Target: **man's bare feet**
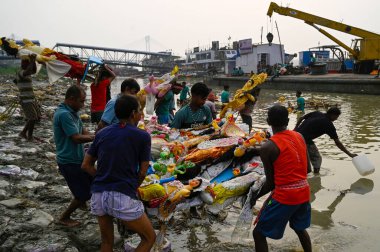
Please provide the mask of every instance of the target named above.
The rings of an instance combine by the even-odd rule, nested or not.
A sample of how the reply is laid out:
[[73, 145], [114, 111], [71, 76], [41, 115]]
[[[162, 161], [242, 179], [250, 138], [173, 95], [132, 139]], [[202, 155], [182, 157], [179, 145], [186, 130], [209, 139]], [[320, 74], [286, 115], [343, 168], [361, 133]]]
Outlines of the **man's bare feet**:
[[78, 221], [71, 219], [60, 219], [57, 223], [64, 226], [69, 227], [75, 227], [80, 225], [81, 223]]
[[192, 218], [201, 219], [201, 217], [199, 213], [200, 212], [198, 212], [196, 207], [190, 207], [190, 215]]
[[89, 209], [88, 205], [86, 204], [88, 203], [84, 203], [78, 208], [83, 211], [88, 211]]
[[27, 141], [32, 141], [38, 143], [48, 143], [43, 139], [38, 137], [32, 136], [32, 140], [27, 139], [29, 140]]
[[27, 137], [26, 133], [21, 132], [20, 134], [19, 132], [19, 137], [26, 139], [27, 139]]

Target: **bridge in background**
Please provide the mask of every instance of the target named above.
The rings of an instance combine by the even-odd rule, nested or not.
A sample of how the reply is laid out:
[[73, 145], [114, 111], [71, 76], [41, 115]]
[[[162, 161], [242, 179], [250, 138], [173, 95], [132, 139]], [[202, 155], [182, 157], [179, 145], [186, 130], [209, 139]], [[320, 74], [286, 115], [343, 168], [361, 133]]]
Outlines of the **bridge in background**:
[[115, 65], [119, 65], [137, 67], [142, 67], [144, 71], [146, 69], [150, 69], [171, 70], [176, 64], [179, 58], [178, 56], [174, 56], [169, 52], [159, 52], [157, 53], [153, 52], [130, 50], [113, 48], [82, 45], [62, 43], [58, 43], [52, 48], [55, 50], [62, 53], [70, 55], [76, 55], [80, 60], [85, 61], [91, 56], [94, 56], [102, 59], [106, 64]]

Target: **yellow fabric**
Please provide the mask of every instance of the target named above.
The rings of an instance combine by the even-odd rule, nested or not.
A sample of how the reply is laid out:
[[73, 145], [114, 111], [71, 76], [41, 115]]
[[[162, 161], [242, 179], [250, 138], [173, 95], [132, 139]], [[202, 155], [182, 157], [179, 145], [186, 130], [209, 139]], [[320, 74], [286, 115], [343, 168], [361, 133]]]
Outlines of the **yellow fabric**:
[[177, 202], [183, 199], [184, 198], [189, 197], [191, 193], [192, 188], [190, 186], [186, 186], [186, 188], [183, 188], [176, 192], [172, 198], [170, 198], [168, 199], [172, 202]]
[[142, 89], [135, 95], [139, 97], [139, 96], [146, 95], [147, 94], [145, 90], [146, 89]]
[[47, 62], [53, 60], [57, 59], [56, 58], [55, 56], [48, 57], [41, 55], [37, 55], [36, 59], [38, 63]]
[[171, 75], [174, 75], [178, 73], [179, 69], [180, 68], [176, 65], [171, 72], [170, 76]]
[[250, 100], [254, 102], [255, 100], [253, 96], [251, 94], [247, 93], [257, 86], [265, 82], [267, 75], [266, 73], [262, 73], [258, 75], [253, 75], [245, 84], [241, 89], [237, 90], [232, 101], [227, 104], [220, 113], [220, 118], [224, 118], [226, 113], [229, 108], [236, 110], [244, 105], [246, 101]]
[[25, 38], [24, 37], [23, 42], [25, 46], [26, 47], [31, 46], [35, 46], [35, 44], [31, 41]]
[[140, 104], [141, 108], [141, 111], [143, 111], [146, 105], [146, 94], [147, 94], [145, 90], [146, 89], [141, 89], [136, 95]]
[[17, 45], [15, 41], [11, 40], [8, 40], [9, 44], [10, 47], [13, 48], [19, 49], [21, 47]]
[[40, 53], [43, 55], [48, 55], [54, 53], [55, 53], [55, 51], [49, 48], [44, 48], [42, 52]]
[[153, 199], [160, 198], [166, 195], [166, 193], [165, 189], [162, 185], [158, 184], [151, 184], [146, 186], [140, 187], [138, 188], [138, 192], [141, 200], [145, 201], [149, 201]]
[[214, 201], [216, 203], [223, 204], [225, 200], [231, 197], [243, 195], [247, 190], [249, 187], [249, 185], [244, 186], [240, 187], [230, 188], [226, 188], [222, 185], [224, 184], [218, 184], [213, 188], [214, 194], [215, 192], [216, 197]]
[[36, 54], [36, 61], [40, 63], [56, 60], [56, 56], [52, 55], [48, 56], [45, 56], [41, 54], [43, 52], [44, 48], [37, 46], [29, 46], [27, 47], [23, 47], [19, 49], [18, 57], [22, 59], [29, 59], [29, 54]]

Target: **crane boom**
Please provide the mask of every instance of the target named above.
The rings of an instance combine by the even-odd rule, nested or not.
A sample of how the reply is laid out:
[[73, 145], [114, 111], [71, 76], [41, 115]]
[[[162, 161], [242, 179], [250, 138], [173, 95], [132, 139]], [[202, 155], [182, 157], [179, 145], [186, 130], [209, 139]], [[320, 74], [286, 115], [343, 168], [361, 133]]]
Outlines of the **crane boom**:
[[310, 25], [329, 38], [339, 45], [345, 49], [349, 52], [351, 53], [351, 54], [354, 58], [358, 58], [358, 52], [348, 46], [338, 39], [336, 38], [332, 35], [323, 29], [322, 29], [314, 24], [306, 22], [304, 22]]
[[359, 28], [331, 20], [314, 15], [294, 9], [286, 7], [282, 7], [271, 1], [267, 14], [270, 18], [272, 16], [273, 12], [275, 12], [281, 15], [289, 16], [295, 18], [302, 20], [308, 23], [316, 24], [339, 31], [363, 38], [376, 38], [380, 39], [380, 34], [375, 33]]
[[[324, 18], [304, 12], [294, 9], [286, 7], [282, 7], [271, 1], [271, 3], [266, 14], [270, 17], [274, 14], [272, 12], [302, 20], [306, 23], [317, 29], [320, 32], [350, 52], [352, 58], [356, 60], [356, 71], [363, 73], [371, 71], [374, 64], [374, 60], [380, 60], [380, 34], [372, 32], [359, 28]], [[348, 46], [338, 39], [326, 31], [318, 27], [317, 25], [323, 26], [332, 29], [345, 33], [353, 35], [360, 38], [355, 39], [353, 47]]]

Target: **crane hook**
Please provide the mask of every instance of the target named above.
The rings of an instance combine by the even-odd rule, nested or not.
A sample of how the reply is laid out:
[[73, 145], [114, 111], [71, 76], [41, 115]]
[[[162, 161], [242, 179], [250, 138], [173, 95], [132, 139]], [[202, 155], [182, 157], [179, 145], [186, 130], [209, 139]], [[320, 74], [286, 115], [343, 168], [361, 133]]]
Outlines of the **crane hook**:
[[272, 33], [270, 32], [269, 32], [266, 37], [268, 42], [269, 42], [269, 45], [271, 45], [274, 37]]

